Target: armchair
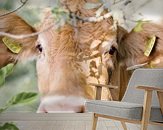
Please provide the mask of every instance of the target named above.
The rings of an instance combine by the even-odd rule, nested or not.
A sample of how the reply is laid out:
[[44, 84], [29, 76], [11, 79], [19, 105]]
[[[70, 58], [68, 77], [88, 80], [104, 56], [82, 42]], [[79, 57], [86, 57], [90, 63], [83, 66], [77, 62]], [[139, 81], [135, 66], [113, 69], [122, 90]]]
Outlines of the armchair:
[[91, 100], [87, 100], [85, 104], [88, 112], [93, 112], [93, 117], [92, 130], [96, 129], [97, 122], [99, 117], [107, 118], [120, 121], [124, 129], [125, 130], [127, 130], [126, 122], [131, 123], [137, 124], [141, 124], [141, 130], [147, 130], [148, 124], [159, 125], [163, 126], [163, 69], [138, 69], [133, 72], [133, 73], [128, 84], [128, 86], [125, 94], [121, 102], [115, 101], [111, 101]]

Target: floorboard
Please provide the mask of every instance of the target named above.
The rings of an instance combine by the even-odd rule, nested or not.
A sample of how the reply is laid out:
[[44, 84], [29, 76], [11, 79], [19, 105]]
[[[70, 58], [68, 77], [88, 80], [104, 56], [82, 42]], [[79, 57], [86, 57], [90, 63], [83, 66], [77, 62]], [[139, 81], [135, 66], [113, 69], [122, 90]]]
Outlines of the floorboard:
[[[92, 116], [92, 114], [90, 113], [67, 113], [60, 113], [46, 114], [28, 113], [16, 113], [10, 112], [12, 113], [4, 113], [0, 115], [0, 124], [2, 124], [6, 122], [12, 122], [16, 124], [19, 128], [21, 130], [91, 130]], [[112, 120], [101, 118], [100, 117], [97, 126], [97, 130], [123, 130], [122, 126], [121, 126], [120, 122]], [[139, 130], [138, 126], [135, 126], [135, 129], [133, 127], [130, 129], [129, 127], [129, 130], [134, 130]]]

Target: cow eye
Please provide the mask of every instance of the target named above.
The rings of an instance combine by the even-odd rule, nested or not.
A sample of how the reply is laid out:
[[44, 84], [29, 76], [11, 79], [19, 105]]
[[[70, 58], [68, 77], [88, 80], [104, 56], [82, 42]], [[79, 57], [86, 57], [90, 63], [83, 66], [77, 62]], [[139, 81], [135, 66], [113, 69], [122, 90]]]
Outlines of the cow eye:
[[110, 51], [109, 49], [109, 54], [112, 55], [115, 53], [116, 49], [114, 46], [111, 46]]
[[105, 51], [105, 56], [108, 52], [111, 56], [112, 55], [115, 53], [116, 49], [114, 46], [111, 46], [110, 51], [109, 49], [106, 53]]
[[43, 50], [43, 49], [41, 45], [42, 44], [38, 44], [36, 47], [39, 51], [40, 52], [44, 51]]

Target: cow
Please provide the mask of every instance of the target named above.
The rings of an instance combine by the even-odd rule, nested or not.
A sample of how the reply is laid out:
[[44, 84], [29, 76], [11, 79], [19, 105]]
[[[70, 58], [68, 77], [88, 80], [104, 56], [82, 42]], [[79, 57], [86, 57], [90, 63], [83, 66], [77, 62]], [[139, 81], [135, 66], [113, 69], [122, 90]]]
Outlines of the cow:
[[[129, 32], [127, 30], [120, 26], [118, 26], [117, 33], [117, 43], [114, 45], [116, 49], [114, 56], [112, 60], [112, 61], [114, 65], [114, 70], [113, 68], [112, 73], [119, 71], [121, 75], [113, 75], [111, 79], [112, 79], [113, 83], [119, 76], [120, 88], [121, 86], [121, 92], [119, 96], [119, 101], [123, 98], [128, 82], [133, 71], [134, 70], [141, 67], [146, 68], [162, 68], [163, 66], [163, 60], [162, 56], [163, 42], [162, 38], [163, 34], [163, 25], [160, 21], [160, 23], [148, 22], [142, 22], [141, 29], [140, 31], [136, 31], [136, 27], [134, 28]], [[149, 42], [153, 39], [154, 37], [154, 42]], [[149, 44], [153, 44], [152, 46]]]
[[[37, 61], [36, 66], [37, 70], [38, 84], [39, 92], [41, 96], [41, 101], [37, 111], [39, 113], [64, 112], [85, 112], [84, 103], [86, 99], [93, 99], [95, 95], [92, 88], [89, 84], [89, 82], [94, 82], [99, 83], [103, 80], [103, 83], [107, 83], [108, 78], [107, 71], [105, 64], [107, 62], [112, 66], [109, 60], [109, 58], [105, 59], [106, 56], [112, 56], [108, 52], [112, 45], [115, 41], [116, 31], [113, 27], [113, 20], [110, 16], [97, 21], [89, 21], [89, 19], [84, 21], [78, 18], [93, 17], [97, 9], [86, 10], [83, 5], [90, 1], [81, 0], [69, 0], [61, 2], [66, 9], [70, 9], [71, 15], [76, 14], [77, 24], [75, 28], [74, 25], [67, 23], [58, 29], [55, 27], [55, 20], [51, 17], [52, 13], [47, 8], [44, 19], [37, 30], [38, 36], [24, 38], [22, 39], [13, 39], [22, 45], [22, 49], [19, 54], [14, 54], [8, 50], [4, 44], [1, 44], [3, 47], [0, 58], [5, 55], [5, 58], [1, 60], [1, 67], [11, 62], [17, 63], [18, 61], [32, 57], [36, 57]], [[2, 17], [0, 21], [1, 25], [0, 31], [9, 33], [17, 35], [24, 34], [35, 33], [36, 29], [33, 28], [18, 16], [13, 13]], [[54, 24], [54, 27], [47, 29], [51, 24]], [[3, 42], [4, 36], [1, 36], [1, 42]], [[92, 2], [97, 2], [97, 0], [89, 0]], [[104, 10], [103, 14], [107, 13]], [[92, 75], [92, 79], [90, 78]]]
[[[62, 26], [58, 29], [55, 25], [55, 21], [52, 15], [52, 13], [48, 8], [45, 12], [45, 16], [38, 29], [36, 30], [14, 13], [4, 16], [0, 21], [0, 32], [7, 32], [13, 34], [28, 34], [38, 32], [38, 36], [35, 36], [22, 39], [15, 39], [18, 43], [22, 44], [22, 51], [18, 54], [11, 53], [4, 44], [0, 44], [1, 48], [0, 51], [1, 67], [11, 62], [17, 63], [17, 61], [29, 58], [30, 57], [36, 57], [37, 61], [36, 68], [37, 68], [38, 86], [41, 97], [41, 101], [37, 112], [40, 113], [63, 112], [85, 112], [84, 104], [85, 100], [94, 98], [94, 91], [88, 82], [93, 82], [107, 84], [109, 80], [108, 71], [108, 67], [112, 72], [116, 71], [118, 64], [122, 64], [128, 67], [139, 64], [143, 64], [147, 65], [148, 63], [153, 65], [161, 63], [162, 59], [162, 36], [163, 26], [152, 23], [143, 23], [141, 31], [137, 32], [133, 29], [130, 33], [118, 25], [117, 29], [114, 25], [114, 20], [105, 9], [101, 14], [110, 17], [99, 17], [99, 19], [94, 19], [97, 9], [85, 9], [84, 6], [87, 2], [97, 2], [97, 0], [63, 0], [62, 3], [65, 8], [69, 10], [70, 19], [76, 18], [76, 25], [74, 25], [67, 23]], [[146, 42], [151, 36], [155, 36], [155, 43], [149, 56], [144, 55], [146, 48]], [[49, 26], [54, 24], [54, 27], [47, 29]], [[1, 43], [4, 36], [1, 36]], [[115, 79], [117, 77], [111, 77]]]

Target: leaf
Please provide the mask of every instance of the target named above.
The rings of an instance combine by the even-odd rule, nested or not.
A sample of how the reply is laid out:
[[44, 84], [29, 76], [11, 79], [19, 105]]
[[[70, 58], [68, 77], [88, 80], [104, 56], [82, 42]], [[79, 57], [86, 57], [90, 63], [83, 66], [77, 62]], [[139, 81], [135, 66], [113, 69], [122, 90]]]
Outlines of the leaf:
[[54, 14], [65, 13], [67, 11], [63, 8], [59, 7], [55, 7], [50, 11]]
[[144, 55], [148, 57], [151, 53], [155, 44], [156, 40], [156, 36], [153, 36], [149, 38], [146, 44], [146, 46], [145, 50]]
[[96, 77], [96, 73], [92, 70], [90, 70], [89, 73], [90, 73], [89, 76], [92, 77]]
[[3, 111], [7, 110], [8, 106], [3, 107], [5, 108], [0, 108], [0, 113], [5, 112]]
[[96, 62], [92, 60], [90, 63], [89, 67], [92, 68], [97, 68], [96, 63]]
[[6, 123], [2, 126], [0, 126], [0, 130], [19, 130], [19, 129], [15, 124], [11, 123]]
[[22, 104], [23, 103], [27, 103], [33, 100], [37, 97], [38, 94], [33, 92], [24, 92], [20, 93], [10, 99], [8, 103], [12, 105]]
[[9, 76], [13, 71], [14, 65], [15, 64], [11, 63], [9, 64], [5, 67], [6, 75], [7, 76]]
[[64, 25], [65, 23], [69, 21], [69, 12], [63, 8], [59, 7], [54, 7], [51, 11], [55, 20], [55, 25], [57, 26], [55, 26], [57, 29]]
[[101, 41], [102, 40], [95, 40], [91, 43], [90, 48], [91, 50], [92, 48], [92, 50], [96, 48], [100, 45]]
[[12, 39], [8, 37], [3, 37], [2, 40], [3, 42], [10, 51], [17, 54], [21, 52], [20, 51], [22, 50], [22, 48], [21, 44]]
[[84, 9], [89, 9], [87, 10], [91, 9], [94, 9], [100, 6], [102, 4], [100, 3], [87, 3], [84, 5]]
[[102, 12], [104, 11], [104, 6], [101, 6], [96, 12], [96, 17], [100, 17]]
[[98, 74], [101, 75], [102, 75], [102, 70], [103, 64], [101, 62], [100, 65], [98, 67]]
[[0, 70], [0, 87], [4, 84], [5, 80], [5, 74], [3, 70]]
[[37, 93], [31, 92], [23, 92], [21, 93], [20, 93], [11, 98], [3, 108], [0, 108], [0, 113], [4, 112], [5, 110], [14, 105], [16, 105], [30, 102], [34, 100], [38, 95]]
[[100, 2], [104, 4], [108, 2], [108, 0], [97, 0]]
[[91, 57], [92, 56], [94, 56], [99, 54], [99, 51], [98, 50], [92, 51]]
[[95, 77], [98, 81], [99, 82], [100, 82], [99, 79], [100, 79], [100, 75], [98, 73]]
[[104, 48], [108, 46], [109, 44], [109, 42], [108, 41], [104, 41], [103, 43], [102, 41], [102, 48]]
[[142, 27], [143, 25], [143, 24], [148, 22], [150, 21], [145, 21], [139, 20], [138, 19], [137, 24], [133, 30], [135, 32], [140, 32], [144, 29]]
[[13, 70], [14, 66], [14, 65], [15, 64], [11, 63], [9, 64], [4, 67], [0, 69], [0, 86], [4, 84], [5, 80], [6, 77], [10, 75], [8, 74], [11, 74]]

